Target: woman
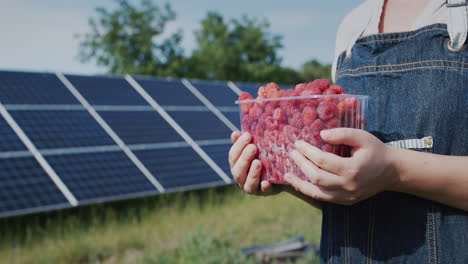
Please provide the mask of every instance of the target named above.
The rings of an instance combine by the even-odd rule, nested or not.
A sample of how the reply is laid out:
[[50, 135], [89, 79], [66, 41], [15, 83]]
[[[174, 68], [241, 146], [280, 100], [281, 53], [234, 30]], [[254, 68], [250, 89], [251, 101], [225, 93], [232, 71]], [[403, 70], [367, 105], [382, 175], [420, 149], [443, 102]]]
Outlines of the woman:
[[232, 174], [247, 193], [265, 195], [286, 191], [322, 208], [323, 216], [321, 246], [321, 260], [325, 263], [468, 263], [468, 50], [465, 46], [468, 29], [468, 8], [465, 0], [443, 0], [367, 0], [345, 18], [337, 34], [337, 55], [335, 59], [333, 73], [335, 81], [351, 94], [366, 94], [372, 97], [368, 114], [368, 131], [344, 128], [322, 131], [321, 136], [327, 143], [350, 145], [353, 149], [351, 158], [342, 158], [322, 151], [304, 142], [298, 141], [290, 155], [311, 182], [304, 181], [291, 174], [284, 176], [293, 188], [274, 186], [268, 182], [258, 182], [262, 164], [255, 158], [256, 149], [247, 133], [234, 132], [232, 136], [233, 145], [229, 154]]

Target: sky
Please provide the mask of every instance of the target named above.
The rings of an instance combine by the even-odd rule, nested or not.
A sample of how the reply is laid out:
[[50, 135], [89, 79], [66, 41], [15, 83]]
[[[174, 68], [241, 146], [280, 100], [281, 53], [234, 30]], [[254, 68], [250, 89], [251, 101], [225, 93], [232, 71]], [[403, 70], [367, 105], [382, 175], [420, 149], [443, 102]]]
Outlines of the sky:
[[[89, 75], [105, 73], [105, 69], [98, 67], [92, 62], [84, 64], [79, 61], [77, 57], [79, 50], [79, 35], [89, 31], [88, 19], [96, 15], [95, 7], [115, 8], [115, 1], [108, 0], [0, 0], [0, 70], [39, 71], [72, 73]], [[200, 22], [206, 15], [207, 11], [216, 11], [220, 13], [226, 18], [239, 18], [244, 14], [258, 18], [266, 18], [271, 24], [270, 32], [283, 36], [284, 48], [280, 50], [280, 54], [283, 59], [283, 65], [299, 69], [302, 64], [311, 59], [317, 59], [323, 63], [331, 63], [333, 59], [336, 31], [346, 13], [359, 4], [363, 0], [329, 0], [325, 1], [311, 0], [292, 0], [288, 1], [268, 0], [171, 0], [167, 1], [153, 0], [159, 4], [169, 2], [177, 14], [177, 20], [167, 25], [165, 35], [174, 32], [178, 29], [182, 29], [184, 36], [182, 45], [187, 55], [196, 47], [194, 31], [200, 28]]]

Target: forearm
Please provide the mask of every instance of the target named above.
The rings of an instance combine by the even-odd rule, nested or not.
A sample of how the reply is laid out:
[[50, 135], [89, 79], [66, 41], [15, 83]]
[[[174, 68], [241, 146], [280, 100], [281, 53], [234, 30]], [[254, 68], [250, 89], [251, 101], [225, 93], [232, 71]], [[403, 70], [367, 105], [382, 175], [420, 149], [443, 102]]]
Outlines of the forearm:
[[391, 147], [390, 161], [395, 169], [398, 181], [390, 190], [411, 194], [464, 210], [468, 212], [468, 157], [438, 155], [395, 148]]

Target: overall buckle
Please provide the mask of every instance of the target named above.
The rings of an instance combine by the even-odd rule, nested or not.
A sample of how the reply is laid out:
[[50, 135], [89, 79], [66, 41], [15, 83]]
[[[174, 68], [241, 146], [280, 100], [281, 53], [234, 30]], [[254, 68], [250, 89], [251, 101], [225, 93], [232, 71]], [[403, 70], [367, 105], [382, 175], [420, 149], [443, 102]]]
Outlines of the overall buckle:
[[468, 5], [468, 1], [467, 0], [459, 1], [454, 1], [446, 0], [446, 7], [449, 8], [457, 7], [466, 6]]

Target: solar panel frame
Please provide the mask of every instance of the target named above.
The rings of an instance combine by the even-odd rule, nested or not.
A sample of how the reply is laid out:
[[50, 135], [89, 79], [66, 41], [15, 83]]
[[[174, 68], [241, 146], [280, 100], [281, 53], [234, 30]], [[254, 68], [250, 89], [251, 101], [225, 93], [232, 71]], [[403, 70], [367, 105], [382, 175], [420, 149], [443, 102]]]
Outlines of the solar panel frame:
[[161, 143], [179, 141], [184, 141], [184, 139], [168, 124], [166, 120], [153, 110], [154, 111], [134, 112], [122, 111], [102, 112], [98, 112], [106, 122], [126, 144]]
[[230, 120], [232, 124], [234, 124], [237, 128], [239, 130], [241, 129], [241, 125], [240, 112], [238, 111], [222, 111], [223, 115], [224, 115]]
[[[97, 202], [110, 200], [114, 200], [121, 196], [132, 196], [137, 194], [146, 195], [159, 193], [155, 186], [151, 183], [131, 160], [127, 157], [122, 150], [116, 151], [93, 153], [58, 155], [47, 155], [46, 159], [51, 166], [58, 174], [64, 183], [75, 196], [80, 205], [87, 202]], [[130, 184], [131, 176], [134, 183], [139, 182], [143, 188], [139, 189], [129, 189], [124, 192], [120, 192], [114, 188], [125, 189], [125, 188], [134, 187]], [[99, 191], [92, 188], [100, 185], [91, 184], [92, 180], [97, 180], [101, 182], [99, 190], [100, 195], [94, 194]], [[117, 178], [118, 173], [123, 173], [125, 168], [127, 170], [132, 170], [132, 174], [127, 174]], [[108, 184], [112, 182], [120, 184]], [[79, 180], [82, 179], [88, 179], [87, 181]], [[102, 192], [107, 189], [106, 194]], [[81, 164], [76, 167], [75, 164]], [[100, 176], [91, 176], [100, 174]]]
[[232, 143], [228, 142], [230, 143], [219, 144], [215, 144], [201, 145], [201, 147], [210, 157], [213, 160], [221, 167], [226, 174], [232, 178], [232, 175], [230, 170], [230, 166], [228, 160], [228, 152], [232, 145]]
[[3, 104], [47, 104], [54, 105], [58, 104], [75, 105], [81, 105], [72, 95], [54, 74], [48, 73], [36, 73], [20, 72], [0, 71], [0, 102]]
[[24, 144], [20, 139], [18, 136], [6, 121], [3, 116], [0, 115], [0, 152], [23, 151], [27, 150], [26, 146]]
[[[189, 113], [196, 112], [196, 116], [208, 117], [213, 123], [217, 123], [220, 131], [224, 131], [221, 137], [210, 135], [207, 137], [196, 137], [192, 139], [196, 141], [192, 143], [187, 142], [183, 137], [168, 142], [160, 143], [150, 140], [133, 141], [131, 143], [115, 131], [119, 137], [123, 139], [123, 144], [130, 150], [136, 153], [150, 152], [163, 149], [172, 144], [182, 144], [174, 149], [181, 148], [188, 150], [192, 153], [190, 157], [196, 157], [201, 165], [206, 169], [212, 172], [212, 181], [206, 181], [198, 183], [180, 186], [174, 185], [163, 191], [166, 193], [189, 190], [198, 188], [225, 185], [233, 182], [225, 180], [218, 170], [220, 170], [231, 179], [230, 173], [226, 170], [226, 166], [218, 161], [219, 155], [211, 153], [205, 153], [205, 149], [215, 148], [221, 146], [227, 147], [230, 145], [229, 140], [229, 136], [232, 130], [224, 123], [226, 123], [216, 112], [221, 113], [228, 122], [234, 119], [230, 117], [238, 107], [234, 105], [234, 101], [229, 105], [218, 105], [215, 112], [183, 85], [182, 80], [177, 80], [177, 84], [188, 94], [190, 94], [190, 100], [195, 99], [193, 105], [184, 104], [179, 101], [169, 104], [171, 101], [166, 101], [168, 104], [158, 102], [167, 113], [173, 118], [173, 113]], [[98, 145], [93, 144], [84, 146], [79, 144], [75, 146], [59, 146], [44, 148], [39, 148], [39, 150], [47, 161], [52, 160], [59, 155], [64, 159], [68, 160], [80, 155], [90, 157], [88, 156], [100, 155], [93, 152], [97, 150], [102, 155], [106, 155], [110, 153], [121, 153], [125, 157], [124, 152], [116, 149], [120, 147], [113, 139], [109, 142], [102, 142]], [[128, 103], [121, 101], [106, 101], [105, 98], [90, 102], [90, 107], [96, 111], [107, 122], [109, 121], [104, 118], [105, 113], [109, 113], [130, 112], [136, 114], [156, 113], [160, 117], [159, 111], [156, 111], [138, 90], [134, 90], [131, 83], [129, 88], [130, 94], [137, 94], [141, 97], [134, 97], [135, 101]], [[77, 101], [71, 104], [67, 103], [57, 103], [53, 104], [37, 102], [31, 103], [19, 103], [15, 102], [6, 105], [9, 111], [17, 116], [19, 112], [26, 113], [31, 110], [39, 111], [53, 111], [61, 113], [66, 112], [90, 112], [79, 98], [73, 98]], [[144, 186], [152, 186], [152, 190], [134, 193], [111, 195], [104, 197], [85, 199], [81, 195], [78, 200], [80, 205], [99, 202], [119, 200], [136, 197], [141, 197], [160, 193], [152, 184]], [[128, 82], [128, 76], [123, 79], [119, 77], [89, 77], [73, 75], [67, 75], [67, 77], [76, 76], [71, 78], [70, 82], [76, 84], [76, 78], [82, 78], [89, 81], [93, 78], [99, 78], [104, 81], [107, 78], [115, 79], [122, 83]], [[29, 155], [28, 150], [8, 151], [0, 153], [12, 154], [11, 158], [33, 158], [32, 153]], [[71, 91], [60, 77], [60, 73], [53, 77], [62, 82], [60, 87], [73, 96], [73, 91]], [[64, 205], [51, 206], [49, 210], [69, 207], [72, 205], [68, 203]], [[213, 166], [201, 153], [198, 153], [197, 146], [202, 150], [209, 159], [217, 165]], [[237, 98], [235, 90], [225, 84], [225, 88]], [[127, 161], [137, 167], [134, 161], [126, 157]], [[53, 164], [52, 168], [59, 170], [56, 162], [52, 162]], [[149, 181], [144, 175], [140, 175], [144, 180]], [[108, 137], [114, 138], [104, 129]], [[109, 125], [114, 132], [114, 127], [110, 123]], [[90, 100], [90, 94], [84, 98]], [[93, 121], [97, 121], [95, 117], [91, 115]], [[41, 207], [46, 211], [50, 207]], [[78, 92], [84, 89], [77, 87]], [[141, 76], [136, 78], [141, 81]], [[24, 156], [27, 151], [29, 156]], [[16, 153], [19, 157], [13, 157]], [[161, 81], [160, 77], [155, 80]], [[218, 83], [214, 83], [215, 88]], [[126, 109], [122, 112], [122, 107]], [[159, 175], [154, 175], [156, 179]], [[184, 127], [180, 125], [185, 132]], [[75, 194], [76, 190], [71, 192]], [[48, 74], [50, 77], [54, 75]], [[204, 117], [202, 121], [206, 121]], [[0, 162], [2, 157], [0, 154]], [[38, 211], [42, 211], [39, 207]], [[153, 98], [157, 101], [158, 98]], [[145, 86], [143, 89], [147, 90]], [[103, 151], [99, 150], [101, 147]]]
[[[91, 105], [131, 105], [148, 106], [147, 102], [139, 95], [123, 77], [119, 76], [83, 76], [66, 74], [65, 76], [68, 80]], [[110, 93], [114, 96], [109, 96]]]
[[[176, 112], [168, 112], [173, 119], [196, 141], [201, 140], [230, 138], [230, 135], [233, 131], [228, 127], [211, 112], [192, 112], [178, 111]], [[205, 123], [205, 126], [201, 125]]]
[[238, 95], [230, 88], [226, 82], [210, 82], [198, 80], [188, 80], [193, 86], [215, 106], [236, 106], [234, 102], [238, 99]]
[[[136, 76], [134, 78], [148, 94], [158, 102], [162, 106], [205, 106], [202, 102], [185, 87], [181, 80], [177, 79], [170, 79], [152, 78]], [[169, 88], [170, 93], [166, 92]]]
[[[150, 94], [146, 92], [144, 88], [130, 75], [126, 75], [125, 78], [132, 86], [158, 113], [185, 139], [187, 143], [189, 143], [195, 152], [216, 172], [220, 178], [222, 178], [226, 183], [230, 183], [233, 181], [222, 170], [198, 145], [192, 138], [163, 108]], [[184, 85], [188, 88], [186, 84]]]
[[12, 116], [38, 149], [61, 148], [87, 146], [111, 145], [115, 144], [111, 137], [105, 131], [93, 118], [85, 109], [81, 110], [59, 111], [52, 110], [34, 111], [27, 110], [23, 111], [9, 111]]
[[[194, 150], [190, 147], [182, 147], [153, 150], [151, 149], [135, 151], [135, 154], [155, 176], [165, 189], [168, 192], [176, 190], [189, 189], [195, 188], [195, 186], [212, 186], [226, 183]], [[179, 176], [173, 176], [175, 175], [181, 175], [187, 179], [201, 181], [197, 183], [188, 183], [181, 184], [173, 181], [178, 179], [185, 180]], [[196, 174], [196, 177], [190, 177], [195, 173], [197, 169], [204, 173]], [[171, 159], [161, 159], [161, 157], [175, 157]], [[200, 178], [201, 174], [206, 178]]]
[[[0, 217], [16, 215], [55, 209], [56, 208], [64, 208], [72, 206], [67, 199], [34, 157], [24, 157], [0, 159], [0, 188], [3, 190], [0, 193]], [[1, 204], [13, 198], [17, 200], [22, 200], [22, 205], [15, 208], [2, 208]], [[21, 167], [14, 164], [15, 162], [21, 163]], [[28, 192], [23, 192], [24, 188], [27, 188]], [[17, 191], [20, 185], [22, 190]], [[42, 198], [42, 202], [37, 200]], [[29, 201], [30, 205], [26, 205]]]

